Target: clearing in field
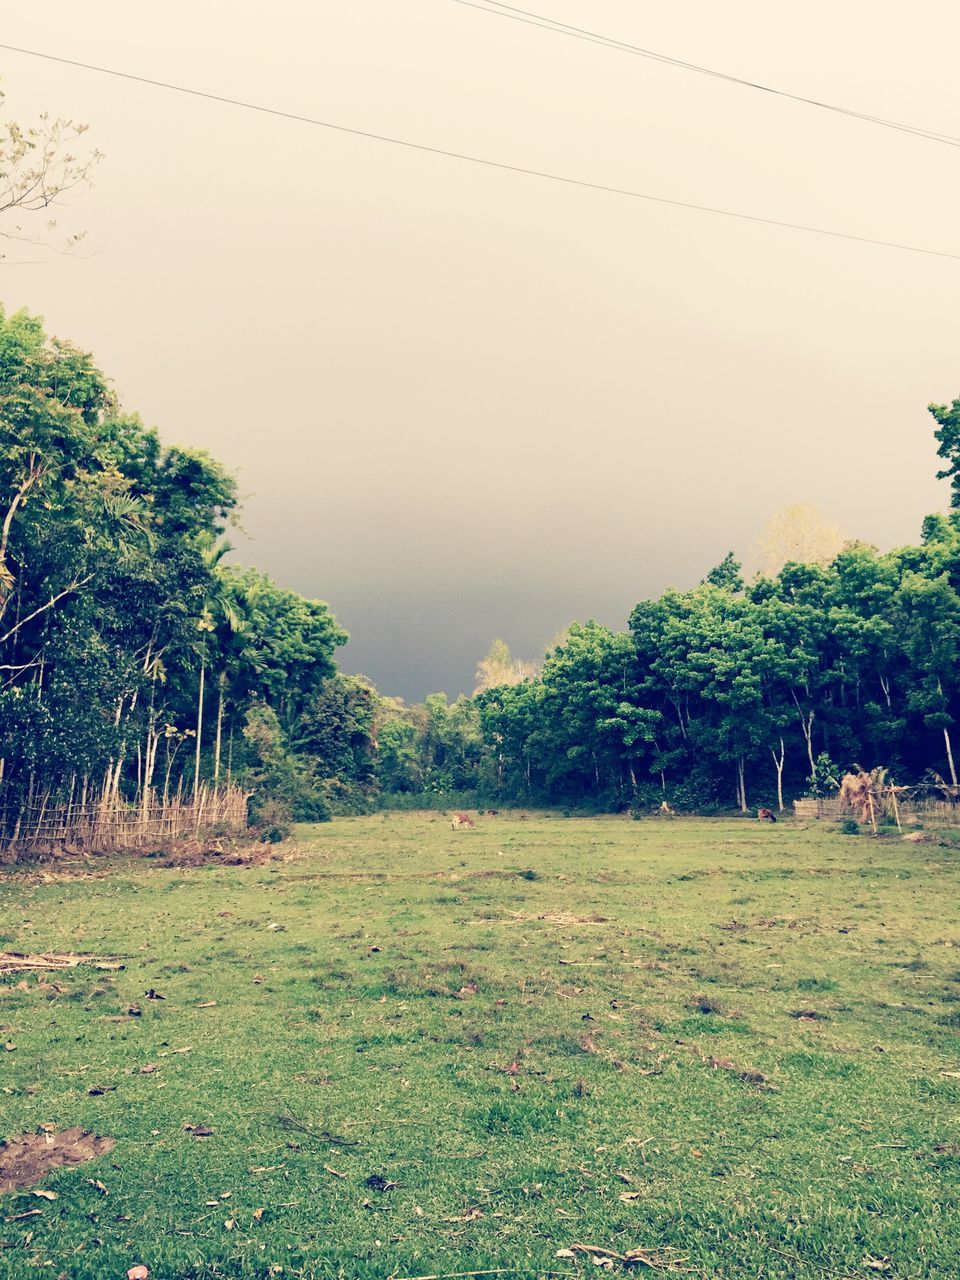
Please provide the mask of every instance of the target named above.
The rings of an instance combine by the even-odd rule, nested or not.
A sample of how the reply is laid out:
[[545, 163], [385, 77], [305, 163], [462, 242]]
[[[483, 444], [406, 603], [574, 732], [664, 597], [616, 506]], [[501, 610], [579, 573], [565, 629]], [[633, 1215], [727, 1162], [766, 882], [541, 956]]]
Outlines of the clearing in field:
[[0, 878], [0, 951], [120, 959], [126, 967], [5, 971], [0, 988], [0, 1137], [85, 1131], [109, 1143], [0, 1196], [0, 1275], [100, 1280], [142, 1265], [157, 1280], [215, 1277], [414, 1277], [496, 1271], [507, 1276], [686, 1273], [725, 1277], [945, 1277], [960, 1274], [957, 1197], [960, 1180], [960, 939], [957, 854], [938, 845], [844, 837], [825, 824], [495, 817], [459, 833], [440, 815], [385, 815], [305, 829], [264, 866], [171, 868], [136, 859], [48, 872], [16, 867]]

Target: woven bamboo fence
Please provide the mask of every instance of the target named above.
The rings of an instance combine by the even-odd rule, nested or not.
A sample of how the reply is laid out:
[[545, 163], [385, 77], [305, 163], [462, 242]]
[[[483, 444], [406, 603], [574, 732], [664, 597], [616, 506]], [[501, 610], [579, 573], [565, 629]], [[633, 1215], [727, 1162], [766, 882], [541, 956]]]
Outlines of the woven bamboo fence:
[[[900, 821], [907, 824], [918, 822], [934, 825], [960, 825], [960, 803], [952, 804], [946, 801], [921, 800], [917, 801], [900, 801], [898, 805]], [[835, 797], [824, 798], [804, 797], [793, 802], [795, 816], [802, 818], [835, 819], [847, 816], [858, 816], [855, 810]], [[888, 797], [884, 796], [883, 816], [894, 816], [893, 806], [889, 804]]]
[[234, 786], [216, 789], [202, 785], [195, 796], [162, 796], [150, 791], [134, 803], [115, 798], [84, 803], [56, 801], [40, 798], [32, 804], [7, 813], [0, 809], [0, 852], [40, 853], [74, 849], [98, 852], [142, 848], [153, 844], [162, 845], [213, 831], [227, 835], [239, 834], [247, 827], [247, 793]]

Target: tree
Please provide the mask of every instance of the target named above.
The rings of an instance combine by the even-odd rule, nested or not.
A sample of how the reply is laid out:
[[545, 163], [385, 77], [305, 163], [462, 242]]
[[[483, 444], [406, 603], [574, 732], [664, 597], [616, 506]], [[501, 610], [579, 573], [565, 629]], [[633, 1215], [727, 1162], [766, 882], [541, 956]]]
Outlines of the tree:
[[349, 782], [369, 783], [373, 770], [373, 736], [378, 699], [375, 689], [365, 679], [337, 674], [325, 680], [307, 703], [296, 724], [292, 740], [295, 750], [314, 758], [319, 776]]
[[823, 567], [829, 564], [844, 547], [849, 537], [838, 524], [828, 521], [816, 506], [807, 504], [796, 504], [776, 513], [770, 520], [754, 548], [754, 559], [760, 576], [774, 578], [787, 563], [810, 564]]
[[534, 676], [537, 670], [536, 665], [514, 658], [506, 642], [499, 639], [493, 642], [487, 654], [479, 663], [476, 671], [474, 695], [500, 686], [517, 684]]
[[908, 696], [908, 707], [921, 715], [925, 728], [941, 730], [952, 787], [958, 788], [958, 778], [950, 732], [954, 719], [953, 711], [960, 689], [960, 596], [951, 586], [946, 573], [932, 579], [908, 570], [903, 576], [896, 604], [895, 621], [904, 653], [910, 665], [912, 678]]
[[744, 588], [744, 583], [741, 571], [743, 566], [735, 557], [733, 552], [729, 551], [720, 563], [707, 573], [703, 583], [734, 592], [742, 592]]
[[960, 509], [960, 399], [955, 399], [948, 405], [929, 404], [928, 410], [938, 424], [934, 434], [938, 444], [938, 456], [946, 461], [946, 467], [937, 472], [937, 479], [949, 479], [951, 487], [950, 507], [955, 510]]
[[[98, 150], [76, 153], [74, 148], [87, 129], [86, 125], [42, 114], [34, 125], [22, 125], [9, 119], [0, 123], [0, 239], [55, 248], [49, 234], [56, 229], [56, 223], [48, 219], [45, 238], [28, 235], [21, 220], [23, 216], [48, 212], [71, 194], [90, 185], [92, 172], [103, 157]], [[83, 233], [74, 233], [62, 239], [59, 251], [69, 251], [80, 241]], [[0, 106], [5, 98], [0, 91]]]

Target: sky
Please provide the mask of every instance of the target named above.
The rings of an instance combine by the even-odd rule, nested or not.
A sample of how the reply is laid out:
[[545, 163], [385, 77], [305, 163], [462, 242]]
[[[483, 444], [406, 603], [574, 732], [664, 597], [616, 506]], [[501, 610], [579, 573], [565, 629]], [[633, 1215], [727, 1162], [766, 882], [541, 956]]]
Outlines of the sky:
[[[86, 229], [80, 252], [0, 265], [0, 302], [44, 315], [49, 330], [94, 352], [124, 401], [168, 440], [208, 449], [236, 472], [245, 501], [236, 554], [300, 592], [327, 600], [351, 635], [341, 665], [406, 698], [471, 690], [476, 663], [497, 636], [530, 660], [574, 617], [623, 627], [636, 600], [695, 583], [732, 548], [745, 557], [776, 510], [803, 502], [880, 548], [916, 539], [923, 514], [946, 506], [926, 403], [960, 396], [960, 261], [812, 235], [560, 184], [386, 144], [0, 50], [3, 114], [25, 122], [43, 111], [84, 121], [104, 157], [91, 190], [58, 214], [63, 230]], [[960, 150], [524, 24], [451, 0], [212, 0], [132, 6], [128, 0], [3, 4], [0, 41], [449, 150], [679, 200], [960, 254]], [[519, 6], [671, 56], [860, 111], [960, 136], [955, 67], [960, 8], [947, 0], [848, 0], [772, 6], [768, 1], [516, 0]]]

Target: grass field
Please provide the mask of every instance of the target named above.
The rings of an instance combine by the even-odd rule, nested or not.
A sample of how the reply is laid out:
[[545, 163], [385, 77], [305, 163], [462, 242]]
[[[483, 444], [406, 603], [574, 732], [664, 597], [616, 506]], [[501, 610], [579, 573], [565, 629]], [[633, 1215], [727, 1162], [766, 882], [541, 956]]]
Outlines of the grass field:
[[458, 834], [438, 815], [409, 814], [345, 820], [301, 831], [296, 845], [261, 867], [166, 868], [142, 859], [48, 872], [23, 867], [0, 876], [0, 949], [93, 952], [127, 959], [121, 972], [78, 969], [0, 992], [0, 1136], [74, 1124], [117, 1139], [111, 1154], [43, 1180], [55, 1201], [16, 1191], [0, 1199], [0, 1276], [120, 1277], [140, 1263], [158, 1280], [210, 1277], [406, 1277], [484, 1271], [533, 1276], [658, 1273], [629, 1252], [719, 1278], [960, 1276], [960, 854], [937, 845], [841, 836], [827, 824], [494, 817]]

